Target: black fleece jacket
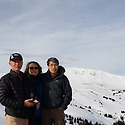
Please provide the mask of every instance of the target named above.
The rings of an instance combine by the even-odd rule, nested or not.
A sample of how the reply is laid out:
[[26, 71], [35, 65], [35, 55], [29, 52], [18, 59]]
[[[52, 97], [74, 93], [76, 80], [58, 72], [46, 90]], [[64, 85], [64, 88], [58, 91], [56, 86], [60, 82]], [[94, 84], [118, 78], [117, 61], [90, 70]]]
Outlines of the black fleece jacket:
[[24, 100], [30, 98], [30, 96], [28, 84], [27, 79], [24, 74], [25, 73], [20, 72], [19, 76], [16, 72], [15, 72], [11, 70], [8, 74], [4, 75], [0, 80], [0, 103], [5, 106], [5, 113], [11, 116], [13, 116], [23, 118], [28, 118], [29, 116], [29, 108], [24, 107]]
[[43, 82], [43, 108], [51, 109], [52, 108], [57, 108], [61, 107], [64, 110], [66, 110], [68, 105], [69, 105], [71, 100], [72, 100], [72, 91], [68, 78], [62, 73], [58, 73], [58, 75], [53, 79], [52, 79], [49, 71], [49, 69], [46, 73], [42, 74]]

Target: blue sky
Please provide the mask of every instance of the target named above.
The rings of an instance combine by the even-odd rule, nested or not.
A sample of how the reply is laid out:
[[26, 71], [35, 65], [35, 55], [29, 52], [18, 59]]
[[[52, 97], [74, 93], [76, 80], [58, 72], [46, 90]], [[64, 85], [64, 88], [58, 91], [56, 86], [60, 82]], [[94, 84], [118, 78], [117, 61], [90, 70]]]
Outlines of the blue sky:
[[0, 56], [1, 60], [0, 71], [3, 72], [8, 72], [10, 68], [8, 64], [8, 60], [11, 53], [16, 52], [21, 53], [24, 58], [24, 63], [23, 70], [28, 61], [34, 60], [39, 62], [43, 68], [47, 68], [46, 62], [49, 57], [56, 57], [60, 60], [60, 64], [67, 68], [68, 67], [75, 67], [91, 69], [102, 70], [114, 74], [125, 75], [125, 37], [125, 6], [124, 8], [125, 2], [124, 0], [0, 0]]

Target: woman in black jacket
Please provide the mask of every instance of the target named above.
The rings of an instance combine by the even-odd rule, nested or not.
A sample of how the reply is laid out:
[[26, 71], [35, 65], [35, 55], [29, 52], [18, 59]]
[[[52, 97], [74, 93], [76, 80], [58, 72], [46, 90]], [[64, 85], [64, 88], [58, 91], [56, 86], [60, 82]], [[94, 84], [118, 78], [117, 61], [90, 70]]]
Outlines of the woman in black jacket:
[[[29, 119], [29, 125], [41, 125], [41, 112], [42, 100], [41, 102], [42, 94], [42, 80], [41, 76], [42, 70], [41, 66], [36, 62], [34, 61], [32, 61], [28, 63], [25, 70], [25, 73], [28, 79], [30, 92], [30, 97], [33, 98], [34, 102], [39, 102], [39, 104], [36, 104], [36, 106], [32, 107], [31, 110], [30, 116], [31, 116]], [[37, 105], [37, 108], [36, 107]]]

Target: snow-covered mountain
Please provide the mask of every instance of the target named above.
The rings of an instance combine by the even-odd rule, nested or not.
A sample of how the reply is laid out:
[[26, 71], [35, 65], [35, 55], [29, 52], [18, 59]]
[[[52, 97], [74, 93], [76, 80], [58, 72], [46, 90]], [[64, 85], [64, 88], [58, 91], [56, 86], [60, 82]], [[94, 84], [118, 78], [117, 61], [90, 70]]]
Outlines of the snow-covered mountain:
[[[71, 115], [74, 119], [76, 118], [87, 119], [88, 121], [92, 121], [93, 123], [97, 122], [104, 125], [110, 125], [119, 119], [120, 119], [120, 116], [124, 116], [125, 114], [125, 76], [114, 75], [106, 72], [95, 70], [90, 69], [72, 68], [67, 68], [66, 71], [65, 75], [69, 78], [73, 91], [73, 99], [67, 110], [65, 112], [67, 115]], [[3, 124], [1, 125], [5, 125], [4, 118], [4, 107], [0, 105], [0, 120]], [[0, 76], [4, 75], [1, 72]], [[68, 125], [68, 121], [67, 124]]]
[[87, 69], [70, 68], [66, 70], [66, 74], [70, 80], [73, 90], [73, 99], [70, 106], [69, 107], [65, 112], [67, 113], [65, 114], [71, 114], [74, 118], [76, 117], [80, 117], [84, 119], [87, 119], [91, 121], [100, 123], [106, 125], [111, 125], [111, 124], [119, 119], [120, 119], [121, 114], [122, 116], [124, 115], [125, 107], [125, 76], [122, 76], [114, 75], [101, 71]]

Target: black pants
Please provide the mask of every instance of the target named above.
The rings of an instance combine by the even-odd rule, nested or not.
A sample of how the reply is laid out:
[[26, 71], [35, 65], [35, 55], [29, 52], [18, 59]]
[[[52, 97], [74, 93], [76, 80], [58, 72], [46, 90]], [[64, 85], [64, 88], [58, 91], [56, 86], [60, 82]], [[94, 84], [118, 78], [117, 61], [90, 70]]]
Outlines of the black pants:
[[33, 119], [29, 119], [29, 125], [41, 125], [41, 116], [39, 117], [34, 117]]

